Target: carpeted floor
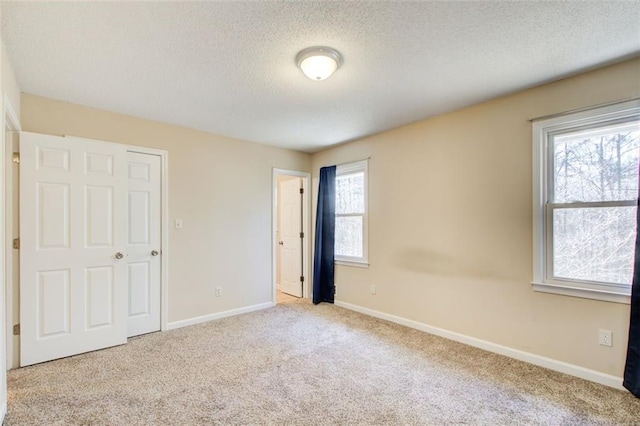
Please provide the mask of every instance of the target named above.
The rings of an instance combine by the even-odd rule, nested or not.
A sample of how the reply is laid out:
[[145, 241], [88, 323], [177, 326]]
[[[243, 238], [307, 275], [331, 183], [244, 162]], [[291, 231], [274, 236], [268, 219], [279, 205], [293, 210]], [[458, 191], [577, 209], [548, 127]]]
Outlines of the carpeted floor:
[[293, 296], [290, 295], [286, 293], [280, 292], [282, 291], [277, 291], [276, 294], [276, 299], [278, 304], [283, 303], [287, 303], [295, 301], [300, 300], [300, 298]]
[[5, 425], [148, 425], [255, 424], [318, 425], [327, 424], [374, 425], [437, 425], [460, 424], [483, 425], [623, 425], [640, 424], [640, 400], [627, 393], [554, 372], [326, 304], [315, 306], [304, 300], [294, 300], [266, 310], [171, 331], [132, 338], [126, 345], [11, 371], [8, 375], [8, 413]]

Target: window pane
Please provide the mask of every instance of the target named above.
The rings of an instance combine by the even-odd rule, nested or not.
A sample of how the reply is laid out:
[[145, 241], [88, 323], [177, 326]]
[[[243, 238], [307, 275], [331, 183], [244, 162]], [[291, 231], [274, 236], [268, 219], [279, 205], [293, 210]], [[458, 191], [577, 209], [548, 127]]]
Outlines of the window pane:
[[341, 217], [336, 217], [335, 238], [335, 255], [340, 256], [363, 257], [363, 217], [357, 216]]
[[635, 200], [638, 192], [638, 154], [640, 142], [640, 122], [636, 122], [606, 126], [585, 131], [567, 133], [553, 137], [554, 161], [554, 202], [561, 203], [580, 201], [598, 201]]
[[553, 216], [554, 235], [553, 242], [553, 265], [555, 277], [612, 283], [630, 284], [633, 271], [635, 235], [635, 221], [636, 207], [608, 207], [599, 208], [554, 209]]
[[352, 174], [344, 175], [340, 176], [336, 176], [336, 214], [360, 213], [364, 213], [364, 171]]

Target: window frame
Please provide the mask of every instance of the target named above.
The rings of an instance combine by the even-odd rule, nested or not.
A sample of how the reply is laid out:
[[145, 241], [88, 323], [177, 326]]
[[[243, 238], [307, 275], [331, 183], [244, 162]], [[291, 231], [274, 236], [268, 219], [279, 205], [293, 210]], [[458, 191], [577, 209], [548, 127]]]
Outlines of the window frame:
[[368, 160], [363, 160], [341, 164], [336, 166], [336, 178], [347, 175], [364, 172], [364, 213], [360, 214], [356, 213], [340, 214], [336, 212], [335, 217], [350, 217], [361, 216], [363, 219], [363, 237], [362, 241], [363, 247], [363, 257], [334, 255], [334, 263], [338, 265], [365, 267], [369, 267], [368, 258], [368, 183], [369, 179], [368, 174]]
[[532, 284], [534, 291], [586, 298], [626, 304], [630, 303], [631, 285], [599, 282], [553, 277], [553, 213], [555, 209], [570, 208], [618, 207], [636, 206], [637, 200], [586, 202], [549, 203], [554, 192], [553, 169], [554, 154], [551, 139], [554, 135], [575, 130], [595, 128], [626, 121], [640, 120], [640, 99], [555, 116], [533, 122], [533, 264], [533, 279]]

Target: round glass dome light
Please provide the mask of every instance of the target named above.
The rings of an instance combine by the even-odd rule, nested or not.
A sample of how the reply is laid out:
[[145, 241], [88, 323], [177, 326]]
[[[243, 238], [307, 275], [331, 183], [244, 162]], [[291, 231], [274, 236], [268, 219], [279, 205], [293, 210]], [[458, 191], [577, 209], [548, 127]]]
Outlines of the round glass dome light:
[[296, 64], [303, 72], [307, 77], [313, 80], [324, 80], [330, 76], [342, 65], [343, 59], [341, 54], [336, 50], [329, 47], [318, 46], [304, 49], [297, 54], [296, 59]]

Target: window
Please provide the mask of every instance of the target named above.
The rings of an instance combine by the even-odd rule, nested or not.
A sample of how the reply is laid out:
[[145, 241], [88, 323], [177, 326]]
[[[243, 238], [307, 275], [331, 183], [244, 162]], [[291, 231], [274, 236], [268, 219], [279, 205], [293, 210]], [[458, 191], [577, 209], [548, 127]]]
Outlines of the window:
[[560, 116], [534, 123], [534, 290], [628, 303], [632, 280], [636, 231], [636, 209], [638, 193], [638, 162], [640, 146], [640, 101], [632, 101]]
[[336, 175], [336, 215], [335, 238], [335, 258], [338, 263], [361, 265], [367, 265], [367, 161], [361, 161], [337, 166]]

